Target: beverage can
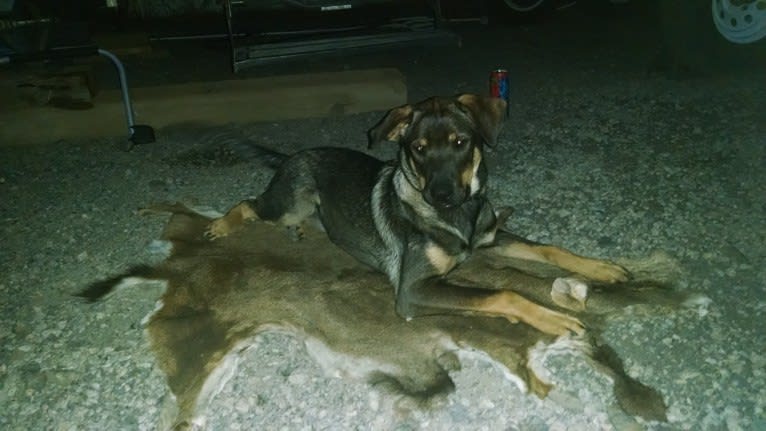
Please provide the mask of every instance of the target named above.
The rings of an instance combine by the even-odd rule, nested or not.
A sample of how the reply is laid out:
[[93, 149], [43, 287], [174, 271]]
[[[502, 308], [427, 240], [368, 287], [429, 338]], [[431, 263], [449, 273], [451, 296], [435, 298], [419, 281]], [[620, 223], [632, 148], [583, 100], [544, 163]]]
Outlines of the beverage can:
[[490, 72], [489, 83], [490, 96], [494, 97], [501, 98], [506, 102], [506, 115], [508, 112], [508, 108], [510, 100], [509, 81], [509, 77], [507, 69], [496, 69]]

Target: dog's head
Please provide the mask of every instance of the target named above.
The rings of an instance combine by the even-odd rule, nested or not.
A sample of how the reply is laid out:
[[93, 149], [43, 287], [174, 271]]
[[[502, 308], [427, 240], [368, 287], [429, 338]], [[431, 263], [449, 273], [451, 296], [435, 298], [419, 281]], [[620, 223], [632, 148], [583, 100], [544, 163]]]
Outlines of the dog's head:
[[400, 166], [409, 182], [421, 193], [426, 202], [437, 208], [450, 208], [459, 206], [482, 189], [487, 176], [483, 161], [483, 144], [494, 145], [505, 115], [506, 103], [502, 99], [466, 94], [451, 98], [434, 97], [412, 105], [405, 105], [391, 110], [369, 133], [370, 147], [384, 140], [400, 144]]

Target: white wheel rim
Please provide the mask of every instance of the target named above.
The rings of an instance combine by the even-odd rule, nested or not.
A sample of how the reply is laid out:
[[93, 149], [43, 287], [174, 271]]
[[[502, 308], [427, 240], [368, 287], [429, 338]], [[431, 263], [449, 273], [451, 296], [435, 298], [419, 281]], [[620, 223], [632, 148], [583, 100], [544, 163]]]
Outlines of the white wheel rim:
[[513, 10], [520, 12], [528, 12], [537, 8], [543, 4], [546, 0], [529, 1], [509, 0], [504, 0], [504, 2], [507, 6]]
[[758, 0], [736, 6], [731, 4], [730, 0], [712, 0], [712, 12], [713, 20], [720, 34], [730, 41], [736, 43], [742, 44], [755, 42], [766, 36], [766, 0]]

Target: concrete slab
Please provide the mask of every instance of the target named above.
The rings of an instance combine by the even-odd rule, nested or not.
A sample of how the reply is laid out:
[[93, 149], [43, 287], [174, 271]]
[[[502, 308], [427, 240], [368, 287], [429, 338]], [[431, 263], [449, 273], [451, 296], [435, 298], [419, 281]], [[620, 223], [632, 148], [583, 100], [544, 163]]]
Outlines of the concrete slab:
[[[254, 122], [339, 115], [387, 109], [406, 103], [407, 91], [404, 77], [397, 69], [369, 69], [338, 72], [288, 75], [253, 79], [190, 83], [166, 86], [137, 88], [131, 90], [136, 123], [149, 125], [157, 129], [167, 126], [188, 123], [207, 125]], [[127, 135], [127, 126], [119, 91], [105, 91], [93, 98], [93, 108], [84, 110], [68, 110], [29, 101], [12, 81], [5, 80], [0, 86], [0, 145], [17, 145], [54, 142], [61, 139], [78, 138], [94, 138]]]

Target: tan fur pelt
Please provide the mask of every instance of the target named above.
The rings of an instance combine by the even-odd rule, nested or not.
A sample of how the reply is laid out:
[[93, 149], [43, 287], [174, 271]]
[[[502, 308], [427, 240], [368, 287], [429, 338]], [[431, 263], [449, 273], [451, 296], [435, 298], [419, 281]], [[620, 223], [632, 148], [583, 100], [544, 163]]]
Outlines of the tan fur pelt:
[[[523, 324], [510, 324], [505, 318], [436, 316], [405, 321], [395, 314], [393, 291], [385, 277], [366, 268], [329, 242], [324, 234], [307, 228], [303, 240], [292, 242], [281, 228], [257, 221], [235, 235], [210, 242], [203, 233], [209, 219], [179, 204], [154, 208], [173, 213], [162, 238], [172, 244], [171, 256], [155, 267], [136, 270], [124, 276], [140, 276], [148, 280], [163, 280], [168, 284], [157, 309], [147, 320], [147, 334], [176, 400], [172, 422], [179, 429], [189, 426], [220, 386], [221, 370], [237, 362], [232, 360], [244, 346], [256, 342], [258, 334], [269, 331], [288, 332], [305, 342], [309, 354], [333, 375], [366, 381], [389, 393], [416, 400], [422, 405], [455, 389], [449, 373], [459, 367], [460, 352], [480, 352], [505, 370], [520, 388], [545, 397], [551, 385], [530, 361], [530, 352], [534, 346], [536, 356], [556, 339]], [[529, 267], [479, 252], [449, 275], [457, 281], [466, 280], [497, 289], [512, 289], [542, 305], [574, 314], [590, 327], [590, 335], [568, 344], [602, 366], [615, 381], [617, 397], [625, 412], [653, 419], [664, 419], [664, 403], [658, 393], [625, 375], [619, 362], [596, 341], [604, 316], [620, 312], [626, 306], [644, 302], [669, 311], [686, 298], [650, 281], [651, 268], [659, 267], [665, 279], [672, 259], [656, 256], [647, 261], [623, 262], [642, 276], [636, 282], [595, 288], [599, 292], [576, 298], [581, 307], [561, 308], [551, 295], [551, 286], [558, 275], [539, 266]], [[93, 286], [84, 296], [99, 297], [120, 277]], [[567, 282], [576, 286], [576, 278]]]

